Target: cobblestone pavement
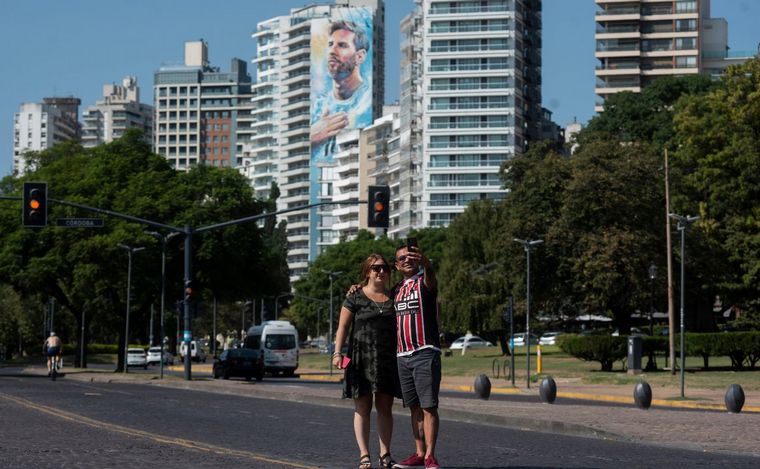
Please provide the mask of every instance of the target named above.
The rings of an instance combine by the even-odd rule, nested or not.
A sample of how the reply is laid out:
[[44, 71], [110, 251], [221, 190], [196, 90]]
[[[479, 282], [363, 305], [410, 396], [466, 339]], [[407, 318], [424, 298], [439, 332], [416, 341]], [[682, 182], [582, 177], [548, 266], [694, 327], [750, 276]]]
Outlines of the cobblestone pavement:
[[14, 422], [13, 428], [3, 427], [0, 442], [0, 468], [89, 468], [98, 469], [107, 468], [156, 467], [172, 469], [235, 467], [269, 468], [288, 467], [265, 461], [260, 461], [220, 454], [209, 455], [212, 451], [186, 447], [176, 444], [169, 445], [138, 435], [131, 435], [84, 424], [72, 425], [70, 420], [42, 412], [31, 412], [23, 406], [5, 399], [0, 399], [0, 414], [5, 422]]
[[[494, 392], [517, 393], [535, 396], [535, 402], [500, 400], [488, 400], [445, 397], [441, 398], [440, 413], [442, 418], [494, 424], [508, 427], [572, 435], [645, 443], [712, 452], [728, 452], [760, 457], [760, 412], [754, 411], [730, 414], [724, 410], [663, 408], [655, 406], [646, 411], [633, 407], [632, 387], [607, 385], [587, 386], [559, 383], [561, 405], [540, 404], [536, 389], [529, 390], [495, 387]], [[325, 373], [302, 370], [301, 380], [293, 380], [292, 384], [267, 383], [267, 379], [260, 383], [203, 379], [190, 381], [174, 378], [159, 380], [147, 375], [115, 375], [111, 373], [73, 372], [66, 378], [87, 381], [126, 381], [187, 389], [334, 405], [350, 405], [347, 401], [339, 399], [340, 393], [336, 388], [312, 385], [308, 381], [329, 380]], [[688, 396], [699, 400], [693, 404], [720, 406], [723, 396], [715, 391], [689, 389]], [[630, 406], [612, 405], [588, 405], [562, 397], [563, 388], [565, 393], [591, 400], [608, 400], [616, 397], [623, 401], [631, 402]], [[443, 387], [449, 389], [468, 389], [472, 384], [467, 378], [444, 378]], [[748, 396], [747, 402], [751, 411], [756, 401], [756, 396]], [[658, 390], [664, 402], [669, 395], [663, 390]], [[398, 402], [395, 411], [407, 413]]]

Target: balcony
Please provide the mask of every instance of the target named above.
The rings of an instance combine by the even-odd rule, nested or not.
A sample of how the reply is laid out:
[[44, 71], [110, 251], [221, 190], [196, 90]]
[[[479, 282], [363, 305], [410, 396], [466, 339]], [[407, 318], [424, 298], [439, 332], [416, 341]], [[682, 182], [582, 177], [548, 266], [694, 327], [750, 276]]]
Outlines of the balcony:
[[444, 4], [435, 4], [427, 11], [431, 15], [462, 14], [465, 14], [499, 12], [508, 12], [515, 8], [514, 7], [512, 2], [501, 2], [483, 6], [475, 5], [457, 6], [451, 7]]
[[491, 45], [485, 44], [487, 45], [460, 45], [438, 46], [433, 46], [428, 49], [429, 52], [434, 53], [450, 53], [463, 52], [486, 51], [498, 51], [509, 50], [514, 47], [509, 44], [495, 44]]
[[514, 67], [513, 63], [509, 62], [502, 63], [482, 64], [467, 64], [431, 65], [427, 70], [431, 72], [441, 72], [464, 71], [474, 71], [497, 70], [506, 70]]
[[507, 23], [505, 24], [470, 25], [451, 26], [449, 25], [439, 25], [433, 24], [429, 32], [431, 34], [467, 33], [490, 32], [499, 32], [506, 33], [507, 30], [510, 29], [510, 25]]

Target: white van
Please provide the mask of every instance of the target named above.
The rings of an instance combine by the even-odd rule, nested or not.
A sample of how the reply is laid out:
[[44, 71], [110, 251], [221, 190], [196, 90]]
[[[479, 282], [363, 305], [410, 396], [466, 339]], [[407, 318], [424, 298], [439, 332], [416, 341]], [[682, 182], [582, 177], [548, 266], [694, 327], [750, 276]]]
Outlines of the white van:
[[287, 376], [292, 376], [297, 368], [299, 355], [298, 342], [298, 333], [295, 327], [288, 321], [266, 321], [260, 325], [249, 328], [244, 343], [244, 348], [260, 349], [264, 355], [265, 371], [275, 375], [281, 372]]
[[[205, 353], [199, 342], [195, 340], [190, 342], [191, 346], [191, 352], [190, 356], [192, 361], [201, 362], [205, 363], [206, 359]], [[183, 341], [180, 346], [179, 354], [183, 361], [187, 347], [185, 342]]]

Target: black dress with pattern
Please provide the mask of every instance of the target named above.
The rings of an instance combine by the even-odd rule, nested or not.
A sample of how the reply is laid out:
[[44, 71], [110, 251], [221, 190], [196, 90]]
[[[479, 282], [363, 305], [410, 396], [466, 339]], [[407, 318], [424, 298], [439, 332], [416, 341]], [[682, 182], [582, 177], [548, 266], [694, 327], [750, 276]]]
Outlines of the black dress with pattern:
[[380, 392], [400, 398], [401, 394], [396, 361], [396, 326], [395, 311], [392, 298], [384, 302], [372, 302], [361, 289], [344, 300], [343, 306], [354, 314], [348, 338], [348, 355], [351, 361], [345, 371], [343, 397], [355, 399], [369, 393]]

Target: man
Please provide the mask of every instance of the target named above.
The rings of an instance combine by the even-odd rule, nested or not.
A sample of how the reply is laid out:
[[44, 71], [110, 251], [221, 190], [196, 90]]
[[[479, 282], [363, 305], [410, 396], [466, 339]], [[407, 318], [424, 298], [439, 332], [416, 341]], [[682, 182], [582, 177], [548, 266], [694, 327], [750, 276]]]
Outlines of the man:
[[438, 403], [441, 375], [441, 368], [436, 277], [430, 262], [417, 247], [404, 245], [396, 249], [395, 267], [403, 276], [403, 280], [394, 288], [394, 301], [397, 317], [397, 360], [404, 405], [410, 408], [412, 428], [417, 452], [395, 465], [400, 468], [423, 466], [427, 469], [438, 469], [439, 465], [435, 457], [435, 448], [439, 426]]
[[52, 361], [53, 357], [58, 357], [59, 359], [62, 352], [62, 341], [55, 333], [51, 331], [49, 336], [46, 340], [44, 344], [46, 349], [47, 361], [48, 376], [52, 374], [53, 365]]
[[[355, 24], [347, 21], [335, 21], [330, 25], [327, 49], [327, 71], [332, 79], [332, 85], [328, 92], [316, 98], [312, 111], [311, 134], [312, 158], [316, 160], [329, 160], [337, 150], [336, 136], [345, 128], [354, 128], [371, 123], [371, 91], [369, 85], [361, 76], [361, 66], [366, 60], [369, 48], [369, 42], [363, 30]], [[370, 122], [358, 122], [366, 115]]]

